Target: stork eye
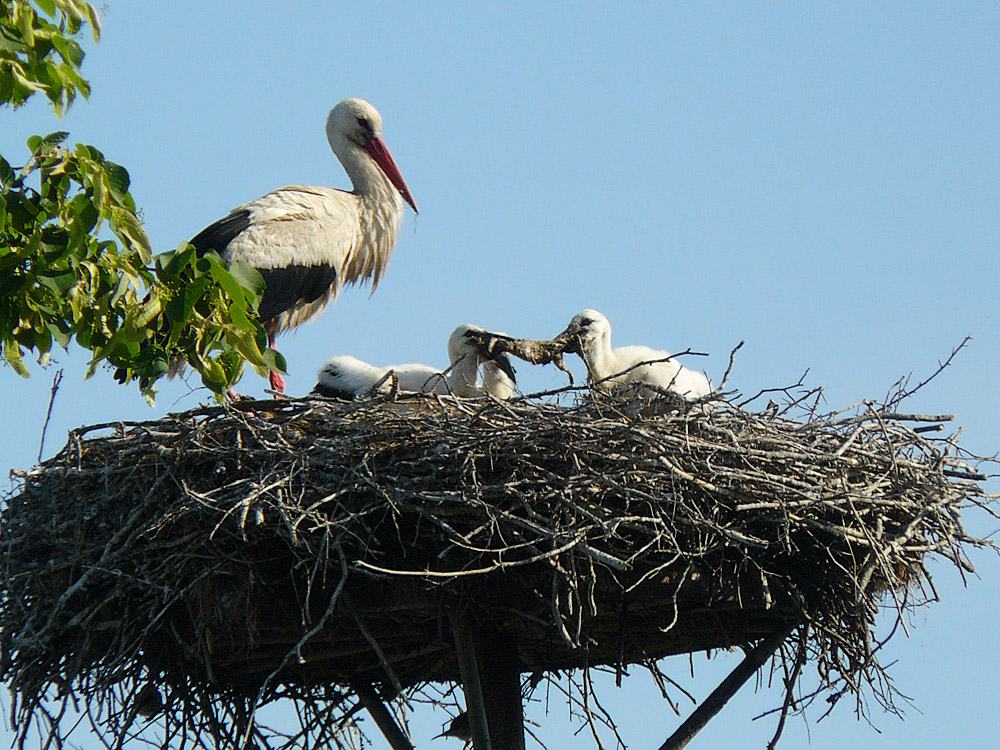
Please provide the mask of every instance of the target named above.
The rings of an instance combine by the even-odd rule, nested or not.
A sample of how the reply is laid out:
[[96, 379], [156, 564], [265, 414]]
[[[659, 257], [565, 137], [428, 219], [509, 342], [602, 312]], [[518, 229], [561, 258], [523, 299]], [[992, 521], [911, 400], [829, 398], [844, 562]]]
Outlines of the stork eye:
[[369, 121], [363, 116], [359, 116], [357, 119], [357, 123], [366, 134], [372, 134], [372, 127]]

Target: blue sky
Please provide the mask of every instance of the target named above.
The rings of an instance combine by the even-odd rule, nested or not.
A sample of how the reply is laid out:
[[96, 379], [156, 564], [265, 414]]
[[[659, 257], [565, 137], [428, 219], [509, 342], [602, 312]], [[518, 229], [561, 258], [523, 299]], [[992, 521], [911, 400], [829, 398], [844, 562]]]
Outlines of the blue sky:
[[[710, 352], [709, 358], [688, 361], [719, 381], [732, 346], [745, 339], [730, 382], [745, 392], [793, 382], [809, 368], [808, 384], [823, 385], [830, 410], [884, 395], [900, 376], [927, 376], [967, 334], [975, 338], [947, 370], [910, 402], [913, 411], [954, 413], [966, 448], [982, 455], [1000, 450], [1000, 339], [997, 303], [1000, 226], [1000, 7], [996, 3], [678, 4], [389, 3], [329, 4], [115, 0], [106, 6], [103, 41], [88, 48], [84, 70], [95, 92], [58, 122], [41, 101], [1, 114], [0, 150], [12, 163], [25, 160], [27, 135], [65, 129], [127, 167], [155, 249], [171, 249], [240, 203], [288, 183], [349, 186], [322, 133], [325, 114], [339, 99], [358, 95], [378, 106], [384, 118], [384, 136], [423, 213], [407, 214], [389, 271], [375, 296], [350, 288], [320, 320], [279, 342], [289, 364], [288, 392], [305, 394], [326, 358], [349, 353], [379, 364], [410, 361], [444, 364], [447, 335], [467, 321], [527, 337], [548, 338], [584, 307], [599, 308], [614, 324], [615, 342]], [[979, 552], [968, 588], [946, 564], [930, 566], [943, 601], [920, 614], [890, 650], [896, 684], [915, 703], [902, 722], [871, 707], [877, 731], [855, 718], [846, 700], [823, 722], [791, 720], [783, 746], [897, 748], [996, 747], [995, 683], [1000, 657], [992, 642], [1000, 612], [1000, 564], [995, 553]], [[66, 370], [47, 435], [46, 456], [59, 449], [72, 426], [115, 419], [145, 419], [199, 404], [208, 394], [166, 384], [154, 409], [103, 370], [84, 383], [84, 354], [73, 349], [26, 381], [0, 368], [5, 420], [0, 469], [30, 466], [36, 458], [54, 367]], [[636, 677], [600, 696], [618, 714], [631, 747], [656, 747], [679, 723], [646, 680]], [[736, 698], [691, 747], [765, 746], [774, 722], [750, 718], [780, 701], [779, 690], [763, 688]], [[737, 659], [696, 657], [693, 681], [684, 658], [665, 666], [701, 700]], [[590, 747], [586, 733], [569, 739], [562, 709], [538, 719], [552, 747]], [[519, 368], [525, 390], [559, 385], [558, 372]], [[440, 731], [443, 714], [414, 720], [418, 741]], [[1000, 521], [968, 513], [969, 531], [992, 535]], [[266, 382], [249, 373], [238, 390], [260, 395]]]

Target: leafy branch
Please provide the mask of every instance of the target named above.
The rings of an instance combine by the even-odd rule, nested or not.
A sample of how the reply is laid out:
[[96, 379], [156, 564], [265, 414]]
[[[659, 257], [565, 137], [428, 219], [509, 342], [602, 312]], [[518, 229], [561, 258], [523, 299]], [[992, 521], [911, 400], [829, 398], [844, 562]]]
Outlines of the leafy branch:
[[35, 93], [44, 93], [49, 99], [58, 117], [70, 107], [78, 92], [86, 99], [90, 92], [89, 83], [79, 74], [84, 52], [75, 38], [84, 24], [89, 22], [95, 43], [100, 38], [101, 24], [96, 8], [83, 0], [13, 0], [0, 9], [0, 103], [20, 106]]
[[[177, 363], [187, 360], [199, 373], [204, 384], [219, 396], [239, 381], [246, 361], [261, 373], [286, 369], [281, 355], [267, 347], [267, 337], [256, 316], [264, 279], [247, 264], [229, 265], [216, 254], [199, 258], [189, 246], [153, 258], [149, 241], [138, 216], [127, 170], [89, 145], [64, 146], [68, 133], [56, 132], [44, 137], [32, 136], [27, 140], [31, 155], [26, 165], [16, 168], [0, 155], [0, 345], [3, 361], [24, 377], [30, 375], [24, 356], [33, 351], [44, 364], [55, 344], [65, 348], [73, 341], [92, 352], [87, 378], [103, 363], [112, 366], [120, 383], [136, 381], [148, 400], [155, 394], [154, 383]], [[34, 93], [44, 92], [59, 116], [80, 93], [86, 98], [91, 88], [78, 72], [84, 54], [75, 38], [87, 22], [98, 40], [101, 26], [95, 8], [79, 0], [12, 0], [0, 12], [0, 103], [20, 106]]]

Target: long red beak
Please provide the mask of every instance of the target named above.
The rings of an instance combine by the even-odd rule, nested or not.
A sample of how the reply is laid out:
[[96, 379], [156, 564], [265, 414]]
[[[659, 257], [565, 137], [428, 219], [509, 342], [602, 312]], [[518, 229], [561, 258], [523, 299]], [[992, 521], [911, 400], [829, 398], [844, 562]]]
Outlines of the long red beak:
[[417, 206], [406, 184], [385, 143], [381, 137], [377, 136], [369, 140], [365, 147], [366, 151], [382, 170], [404, 199], [413, 209], [415, 213], [419, 213]]

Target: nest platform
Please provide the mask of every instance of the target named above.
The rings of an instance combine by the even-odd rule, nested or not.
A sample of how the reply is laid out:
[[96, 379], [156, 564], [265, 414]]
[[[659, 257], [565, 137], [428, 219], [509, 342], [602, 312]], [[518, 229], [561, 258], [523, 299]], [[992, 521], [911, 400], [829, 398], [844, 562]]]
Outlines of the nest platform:
[[[183, 729], [231, 723], [239, 735], [255, 707], [281, 697], [329, 707], [331, 745], [348, 723], [359, 683], [395, 696], [428, 683], [460, 681], [452, 624], [457, 613], [515, 640], [521, 672], [538, 678], [562, 670], [641, 664], [653, 669], [662, 656], [749, 645], [782, 630], [797, 629], [799, 645], [788, 651], [814, 663], [826, 689], [856, 691], [879, 681], [872, 629], [876, 613], [887, 601], [901, 613], [929, 583], [924, 560], [933, 553], [969, 571], [967, 548], [982, 543], [965, 534], [960, 509], [989, 503], [980, 474], [950, 440], [936, 437], [943, 417], [906, 414], [865, 404], [849, 413], [792, 418], [777, 410], [759, 414], [725, 403], [710, 411], [660, 407], [600, 394], [564, 407], [534, 399], [502, 403], [437, 397], [345, 403], [314, 399], [243, 403], [238, 408], [205, 407], [155, 420], [79, 428], [57, 456], [24, 475], [2, 514], [2, 675], [12, 691], [19, 738], [33, 720], [60, 734], [51, 702], [79, 700], [101, 725], [123, 734], [139, 709], [137, 696], [154, 685], [165, 723]], [[201, 724], [208, 705], [229, 707]]]

